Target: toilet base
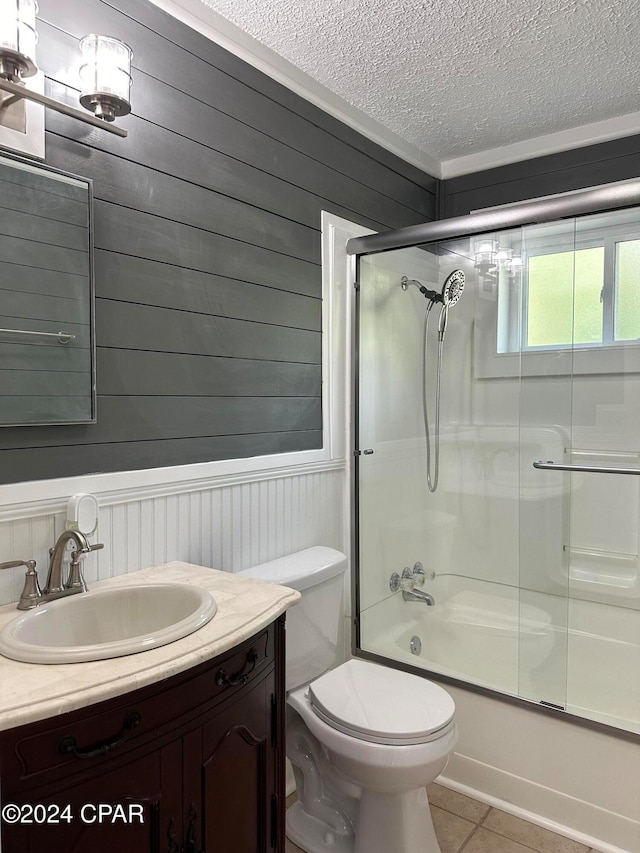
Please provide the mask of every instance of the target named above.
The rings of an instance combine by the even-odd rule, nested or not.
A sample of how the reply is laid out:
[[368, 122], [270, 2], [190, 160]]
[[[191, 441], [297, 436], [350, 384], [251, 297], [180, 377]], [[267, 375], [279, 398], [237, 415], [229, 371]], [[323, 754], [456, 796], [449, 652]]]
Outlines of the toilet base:
[[358, 828], [355, 835], [343, 836], [336, 833], [324, 822], [308, 814], [299, 801], [287, 810], [286, 833], [290, 840], [307, 853], [399, 853], [441, 853], [433, 825], [425, 787], [398, 795], [381, 794], [376, 792], [363, 792], [358, 813]]
[[396, 853], [441, 853], [434, 829], [425, 787], [398, 794], [387, 794], [363, 790], [360, 800], [359, 818], [354, 853], [387, 853], [392, 850]]
[[332, 831], [328, 825], [308, 814], [300, 802], [296, 802], [287, 810], [286, 821], [286, 835], [291, 841], [307, 853], [354, 853], [354, 835], [342, 836]]

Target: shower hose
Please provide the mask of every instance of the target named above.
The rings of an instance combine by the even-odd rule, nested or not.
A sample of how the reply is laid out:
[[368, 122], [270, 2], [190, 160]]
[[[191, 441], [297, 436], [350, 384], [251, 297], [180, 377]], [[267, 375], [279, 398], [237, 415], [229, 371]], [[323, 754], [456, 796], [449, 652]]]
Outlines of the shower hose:
[[[434, 302], [429, 302], [426, 308], [423, 328], [422, 391], [423, 414], [425, 433], [426, 447], [427, 484], [430, 492], [434, 493], [437, 489], [439, 473], [440, 406], [441, 370], [444, 334], [438, 334], [437, 372], [436, 385], [434, 433], [433, 470], [432, 465], [431, 440], [429, 422], [427, 392], [427, 352], [429, 317]], [[441, 309], [446, 312], [446, 306]]]

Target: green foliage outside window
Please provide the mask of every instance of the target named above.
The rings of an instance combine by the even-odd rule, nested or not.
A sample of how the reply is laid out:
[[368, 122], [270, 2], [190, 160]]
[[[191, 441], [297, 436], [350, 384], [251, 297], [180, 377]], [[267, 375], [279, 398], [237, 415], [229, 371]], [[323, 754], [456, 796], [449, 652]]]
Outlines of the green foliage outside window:
[[[601, 299], [604, 267], [604, 247], [595, 247], [576, 251], [531, 256], [528, 263], [528, 300], [526, 346], [531, 347], [570, 346], [574, 344], [590, 344], [603, 342], [603, 307]], [[634, 295], [638, 296], [637, 286]]]
[[617, 242], [616, 273], [615, 334], [615, 340], [640, 340], [640, 240]]

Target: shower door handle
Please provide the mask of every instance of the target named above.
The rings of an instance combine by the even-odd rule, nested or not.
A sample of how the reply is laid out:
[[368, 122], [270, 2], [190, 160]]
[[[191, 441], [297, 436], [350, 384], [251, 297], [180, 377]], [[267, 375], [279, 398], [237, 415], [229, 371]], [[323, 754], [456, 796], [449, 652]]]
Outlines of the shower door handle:
[[623, 474], [640, 475], [640, 468], [630, 468], [610, 466], [589, 466], [570, 464], [565, 464], [557, 462], [539, 460], [532, 463], [534, 468], [546, 470], [554, 470], [574, 472], [600, 473], [607, 474]]

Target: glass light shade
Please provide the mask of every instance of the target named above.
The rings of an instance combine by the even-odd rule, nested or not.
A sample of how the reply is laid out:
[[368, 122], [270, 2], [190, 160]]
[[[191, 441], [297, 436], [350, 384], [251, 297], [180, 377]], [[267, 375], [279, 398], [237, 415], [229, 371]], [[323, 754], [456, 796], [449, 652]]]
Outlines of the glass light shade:
[[475, 254], [474, 265], [483, 275], [495, 269], [497, 262], [498, 245], [496, 240], [485, 238], [480, 238], [476, 244], [475, 249]]
[[38, 9], [36, 0], [0, 0], [0, 77], [16, 82], [20, 82], [21, 78], [29, 77], [37, 74], [36, 55], [37, 34], [36, 29], [36, 16]]
[[132, 50], [124, 42], [111, 37], [92, 34], [85, 37], [80, 41], [83, 63], [80, 69], [80, 76], [82, 89], [80, 99], [81, 104], [98, 117], [111, 122], [117, 117], [128, 114], [131, 110], [130, 99]]

